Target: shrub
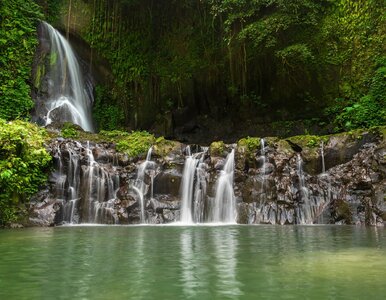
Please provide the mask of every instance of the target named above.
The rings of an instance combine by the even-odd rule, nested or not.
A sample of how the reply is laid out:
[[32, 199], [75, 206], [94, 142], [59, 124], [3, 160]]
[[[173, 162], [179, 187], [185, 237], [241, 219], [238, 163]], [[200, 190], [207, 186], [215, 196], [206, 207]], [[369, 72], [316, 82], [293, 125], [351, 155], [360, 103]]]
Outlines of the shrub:
[[46, 171], [50, 165], [51, 157], [47, 152], [43, 145], [46, 135], [45, 130], [27, 122], [19, 121], [7, 122], [0, 118], [0, 216], [0, 223], [5, 224], [16, 220], [22, 214], [24, 204], [29, 201], [30, 196], [37, 192], [39, 187], [46, 182], [47, 178]]

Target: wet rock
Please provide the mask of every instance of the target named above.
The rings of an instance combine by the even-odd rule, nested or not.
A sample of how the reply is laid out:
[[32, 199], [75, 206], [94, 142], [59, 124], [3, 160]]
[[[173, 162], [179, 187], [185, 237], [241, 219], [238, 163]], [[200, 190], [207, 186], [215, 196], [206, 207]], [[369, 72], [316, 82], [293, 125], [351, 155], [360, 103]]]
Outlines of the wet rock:
[[[303, 170], [299, 172], [298, 155], [285, 140], [274, 138], [265, 139], [268, 145], [262, 154], [259, 148], [254, 148], [251, 158], [240, 148], [235, 151], [234, 194], [237, 199], [238, 215], [238, 223], [283, 224], [306, 224], [317, 223], [382, 225], [386, 215], [386, 155], [385, 143], [361, 132], [360, 138], [342, 134], [325, 138], [325, 163], [328, 167], [326, 173], [321, 174], [322, 159], [319, 142], [321, 138], [300, 139], [301, 155], [304, 161]], [[90, 199], [101, 199], [96, 202], [104, 221], [122, 224], [135, 224], [140, 222], [139, 193], [133, 189], [137, 179], [138, 169], [143, 160], [130, 160], [126, 154], [117, 152], [112, 143], [77, 142], [68, 140], [58, 139], [49, 144], [50, 151], [54, 157], [55, 171], [51, 174], [48, 186], [37, 195], [32, 202], [34, 208], [30, 214], [31, 223], [42, 227], [62, 223], [64, 214], [71, 209], [70, 183], [72, 176], [78, 176], [79, 201], [75, 199], [75, 216], [72, 221], [81, 222], [87, 215], [81, 213]], [[158, 148], [159, 153], [153, 156], [151, 166], [144, 172], [143, 191], [146, 220], [150, 223], [165, 223], [179, 220], [180, 208], [180, 188], [185, 157], [182, 144], [177, 143], [165, 154]], [[220, 144], [224, 147], [222, 155], [206, 155], [203, 159], [208, 163], [205, 169], [204, 184], [206, 191], [203, 207], [204, 221], [211, 207], [215, 194], [217, 181], [225, 162], [225, 156], [233, 145]], [[87, 154], [87, 147], [91, 147], [95, 162], [94, 171], [90, 177], [90, 160]], [[115, 185], [108, 184], [109, 177], [118, 181]], [[62, 199], [66, 199], [52, 204], [51, 199]], [[92, 192], [84, 192], [92, 185]], [[93, 178], [91, 185], [86, 178]], [[198, 151], [202, 151], [196, 146], [191, 146]], [[349, 149], [343, 149], [346, 144]]]
[[30, 207], [28, 225], [31, 226], [52, 226], [55, 222], [57, 212], [61, 209], [61, 201], [56, 200], [52, 199], [46, 199], [45, 201], [41, 202], [32, 203]]
[[169, 194], [173, 196], [179, 196], [180, 192], [180, 186], [182, 178], [182, 174], [178, 172], [179, 171], [173, 169], [169, 169], [159, 173], [154, 179], [154, 193], [157, 194]]

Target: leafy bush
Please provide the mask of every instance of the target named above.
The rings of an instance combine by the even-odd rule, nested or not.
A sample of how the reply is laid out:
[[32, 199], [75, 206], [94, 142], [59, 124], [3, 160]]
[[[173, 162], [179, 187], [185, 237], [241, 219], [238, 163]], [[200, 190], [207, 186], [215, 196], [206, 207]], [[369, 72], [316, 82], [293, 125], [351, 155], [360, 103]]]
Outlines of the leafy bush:
[[66, 128], [62, 129], [62, 136], [65, 138], [76, 138], [78, 136], [78, 132], [73, 128]]
[[124, 115], [122, 109], [120, 109], [118, 105], [114, 103], [111, 103], [113, 97], [109, 91], [105, 88], [101, 86], [96, 86], [95, 91], [95, 102], [93, 110], [93, 115], [95, 119], [98, 124], [99, 129], [112, 131], [120, 127], [124, 119]]
[[371, 81], [369, 93], [358, 100], [343, 108], [342, 112], [336, 116], [335, 123], [337, 126], [336, 130], [349, 130], [363, 127], [368, 128], [374, 126], [378, 126], [386, 124], [386, 59], [384, 58], [379, 60], [378, 67]]
[[62, 129], [61, 128], [62, 137], [65, 138], [76, 138], [80, 135], [79, 134], [74, 124], [70, 123], [65, 123]]
[[8, 120], [28, 116], [29, 111], [33, 106], [33, 102], [30, 96], [30, 83], [31, 69], [35, 48], [37, 44], [36, 27], [38, 20], [42, 17], [39, 6], [32, 1], [18, 0], [3, 0], [0, 4], [0, 102], [0, 118]]
[[23, 210], [23, 204], [28, 201], [29, 197], [38, 191], [39, 186], [45, 183], [47, 179], [46, 171], [50, 164], [51, 156], [48, 154], [43, 145], [46, 134], [44, 129], [38, 127], [30, 123], [21, 121], [7, 122], [0, 118], [0, 216], [0, 223], [4, 224], [15, 220], [19, 217]]

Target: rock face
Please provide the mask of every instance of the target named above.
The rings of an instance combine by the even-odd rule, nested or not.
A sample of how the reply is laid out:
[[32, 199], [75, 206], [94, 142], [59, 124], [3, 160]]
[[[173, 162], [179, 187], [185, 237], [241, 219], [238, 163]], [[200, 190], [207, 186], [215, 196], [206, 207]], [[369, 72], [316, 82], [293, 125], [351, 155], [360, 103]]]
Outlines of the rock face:
[[[323, 137], [323, 152], [320, 141], [296, 142], [296, 138], [288, 141], [267, 137], [263, 148], [250, 150], [246, 147], [225, 144], [222, 151], [210, 151], [196, 147], [197, 151], [203, 151], [200, 172], [206, 172], [199, 178], [204, 178], [205, 192], [200, 210], [200, 220], [207, 221], [210, 204], [215, 196], [216, 184], [227, 154], [235, 148], [234, 194], [236, 198], [237, 222], [247, 224], [350, 224], [383, 225], [386, 214], [386, 141], [380, 132], [371, 133], [364, 132], [354, 135], [345, 134]], [[160, 155], [161, 151], [156, 151], [151, 158], [152, 164], [143, 164], [144, 158], [129, 158], [126, 154], [117, 152], [113, 143], [105, 143], [79, 142], [70, 140], [56, 139], [51, 142], [49, 149], [54, 158], [55, 168], [46, 187], [31, 201], [30, 216], [31, 225], [46, 226], [56, 224], [75, 223], [134, 224], [141, 222], [141, 203], [143, 203], [144, 222], [154, 224], [175, 222], [180, 220], [181, 200], [181, 184], [186, 153], [186, 145], [181, 144]], [[143, 179], [137, 170], [144, 165], [148, 166], [143, 171]]]

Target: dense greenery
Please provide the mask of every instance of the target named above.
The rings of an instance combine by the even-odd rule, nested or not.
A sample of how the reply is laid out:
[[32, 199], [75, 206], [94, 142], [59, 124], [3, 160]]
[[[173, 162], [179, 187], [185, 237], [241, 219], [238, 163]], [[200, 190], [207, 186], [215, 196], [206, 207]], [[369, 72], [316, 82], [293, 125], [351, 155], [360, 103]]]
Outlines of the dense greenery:
[[342, 112], [337, 115], [335, 119], [335, 122], [337, 126], [337, 130], [343, 129], [350, 130], [356, 128], [366, 128], [386, 124], [386, 59], [379, 60], [379, 65], [370, 82], [370, 86], [368, 94], [355, 101], [351, 101], [350, 105], [345, 107]]
[[[107, 58], [112, 69], [113, 85], [98, 88], [95, 109], [95, 116], [101, 128], [106, 129], [129, 126], [136, 128], [148, 128], [158, 120], [162, 119], [160, 115], [183, 108], [189, 108], [192, 115], [208, 115], [217, 119], [227, 118], [249, 120], [255, 125], [263, 119], [270, 121], [289, 121], [297, 119], [313, 119], [315, 124], [334, 124], [335, 130], [378, 124], [383, 122], [377, 101], [370, 89], [380, 70], [377, 60], [385, 54], [386, 34], [386, 20], [383, 0], [358, 1], [348, 0], [250, 0], [185, 0], [181, 1], [127, 0], [61, 1], [47, 0], [43, 6], [56, 8], [55, 15], [62, 15], [62, 26], [86, 39], [92, 47], [91, 62], [99, 56]], [[368, 123], [357, 119], [371, 118]], [[385, 93], [377, 95], [384, 101]], [[52, 18], [52, 10], [47, 17]]]
[[0, 224], [5, 224], [16, 220], [21, 217], [25, 209], [24, 204], [28, 201], [29, 197], [38, 191], [39, 186], [45, 183], [47, 179], [46, 171], [50, 165], [51, 157], [44, 148], [43, 144], [46, 137], [45, 130], [27, 122], [19, 121], [7, 122], [0, 118], [0, 220]]
[[23, 117], [28, 117], [29, 112], [33, 105], [33, 102], [30, 95], [30, 89], [31, 67], [37, 41], [36, 27], [39, 18], [44, 17], [40, 12], [40, 7], [32, 1], [18, 0], [2, 0], [0, 3], [0, 118], [8, 120]]

